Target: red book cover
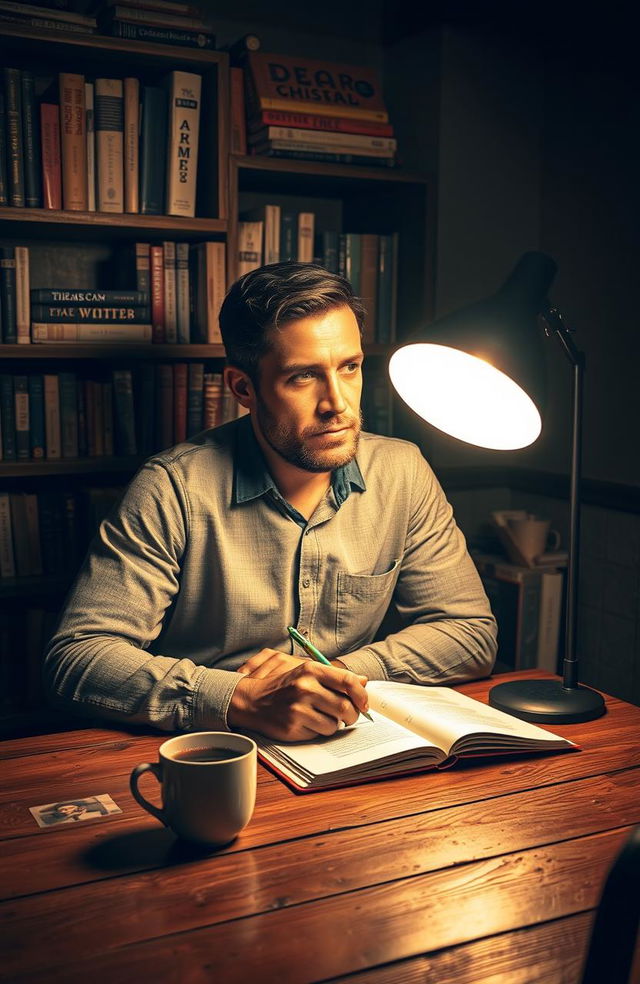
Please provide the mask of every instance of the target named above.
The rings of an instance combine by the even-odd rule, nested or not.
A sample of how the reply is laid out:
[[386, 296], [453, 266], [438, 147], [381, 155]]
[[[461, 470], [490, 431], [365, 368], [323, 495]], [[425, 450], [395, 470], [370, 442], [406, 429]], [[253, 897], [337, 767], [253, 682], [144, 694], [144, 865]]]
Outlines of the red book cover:
[[151, 299], [152, 341], [156, 343], [165, 343], [164, 306], [164, 253], [162, 245], [151, 245], [150, 250], [150, 275]]
[[393, 137], [394, 133], [392, 124], [354, 118], [315, 115], [309, 112], [266, 109], [250, 120], [249, 127], [251, 132], [258, 131], [266, 126], [284, 126], [333, 132], [338, 132], [385, 137]]
[[59, 105], [52, 103], [42, 103], [40, 107], [43, 198], [43, 208], [62, 210], [62, 187], [60, 141]]

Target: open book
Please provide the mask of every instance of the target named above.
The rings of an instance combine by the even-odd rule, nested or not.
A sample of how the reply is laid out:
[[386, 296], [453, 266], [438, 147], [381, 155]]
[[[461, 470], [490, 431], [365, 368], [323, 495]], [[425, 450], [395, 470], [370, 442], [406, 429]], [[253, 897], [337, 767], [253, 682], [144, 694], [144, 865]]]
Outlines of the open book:
[[333, 736], [300, 743], [277, 743], [256, 735], [260, 758], [298, 791], [310, 791], [335, 786], [355, 784], [373, 779], [453, 765], [458, 758], [513, 753], [559, 751], [578, 748], [573, 742], [472, 699], [450, 688], [417, 686], [385, 681], [371, 681], [367, 685], [372, 723], [361, 715], [354, 725], [339, 730]]

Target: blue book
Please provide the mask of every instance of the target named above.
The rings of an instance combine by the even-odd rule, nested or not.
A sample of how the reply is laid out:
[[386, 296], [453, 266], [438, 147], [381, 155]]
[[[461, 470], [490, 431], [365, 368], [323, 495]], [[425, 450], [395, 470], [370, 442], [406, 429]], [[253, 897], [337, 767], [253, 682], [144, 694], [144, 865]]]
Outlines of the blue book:
[[7, 373], [0, 373], [0, 411], [3, 448], [3, 459], [8, 461], [17, 459], [15, 424], [15, 410], [13, 376]]
[[6, 162], [7, 158], [6, 121], [4, 92], [0, 88], [0, 205], [8, 205], [8, 179]]
[[76, 373], [63, 371], [59, 373], [60, 424], [61, 430], [61, 449], [63, 458], [77, 458], [79, 454], [78, 429], [77, 398], [77, 391], [78, 387]]
[[30, 207], [42, 207], [42, 173], [39, 111], [35, 93], [34, 76], [31, 71], [22, 70], [22, 126], [24, 165], [25, 193], [25, 206]]
[[140, 169], [140, 210], [142, 214], [164, 215], [165, 205], [166, 157], [167, 134], [168, 98], [165, 89], [157, 86], [142, 86], [141, 93]]
[[281, 210], [280, 229], [280, 261], [297, 261], [298, 240], [298, 219], [297, 212]]
[[45, 445], [44, 390], [44, 382], [42, 374], [30, 374], [28, 378], [30, 431], [30, 450], [32, 459], [43, 459], [45, 455]]
[[30, 456], [30, 432], [29, 409], [28, 378], [26, 374], [18, 374], [13, 376], [14, 400], [16, 456], [18, 460], [28, 460]]
[[2, 342], [9, 344], [17, 344], [17, 309], [15, 249], [11, 246], [0, 246], [0, 316], [2, 327]]

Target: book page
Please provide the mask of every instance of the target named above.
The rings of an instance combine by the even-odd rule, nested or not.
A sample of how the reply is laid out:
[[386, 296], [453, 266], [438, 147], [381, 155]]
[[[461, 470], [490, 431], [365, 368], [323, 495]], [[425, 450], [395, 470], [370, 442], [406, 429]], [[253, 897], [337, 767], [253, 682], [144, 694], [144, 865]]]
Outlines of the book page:
[[[512, 748], [516, 750], [533, 747], [559, 747], [572, 744], [559, 736], [481, 703], [450, 688], [419, 686], [383, 681], [371, 681], [367, 685], [370, 707], [400, 725], [415, 732], [440, 748], [448, 755], [454, 752]], [[476, 736], [478, 741], [463, 742], [469, 736]], [[454, 745], [462, 740], [462, 744], [454, 749]]]
[[326, 774], [339, 775], [368, 766], [371, 762], [389, 763], [395, 760], [411, 760], [411, 753], [417, 753], [426, 764], [431, 760], [434, 764], [442, 759], [442, 753], [426, 740], [374, 712], [372, 722], [361, 716], [353, 726], [338, 730], [333, 736], [317, 739], [312, 742], [280, 743], [271, 742], [261, 736], [255, 736], [261, 752], [288, 775], [307, 780]]

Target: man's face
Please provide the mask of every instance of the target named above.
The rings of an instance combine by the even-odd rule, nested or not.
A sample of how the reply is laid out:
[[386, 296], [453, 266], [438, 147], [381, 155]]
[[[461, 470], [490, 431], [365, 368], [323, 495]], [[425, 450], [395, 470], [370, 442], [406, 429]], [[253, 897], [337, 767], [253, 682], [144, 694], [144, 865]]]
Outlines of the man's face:
[[355, 457], [361, 427], [360, 412], [363, 355], [357, 321], [350, 307], [344, 306], [319, 315], [292, 322], [273, 333], [271, 349], [261, 358], [254, 416], [257, 429], [271, 449], [287, 462], [306, 471], [325, 472], [346, 464]]
[[58, 807], [58, 812], [67, 816], [73, 815], [77, 813], [82, 812], [82, 808], [74, 804], [64, 804]]

